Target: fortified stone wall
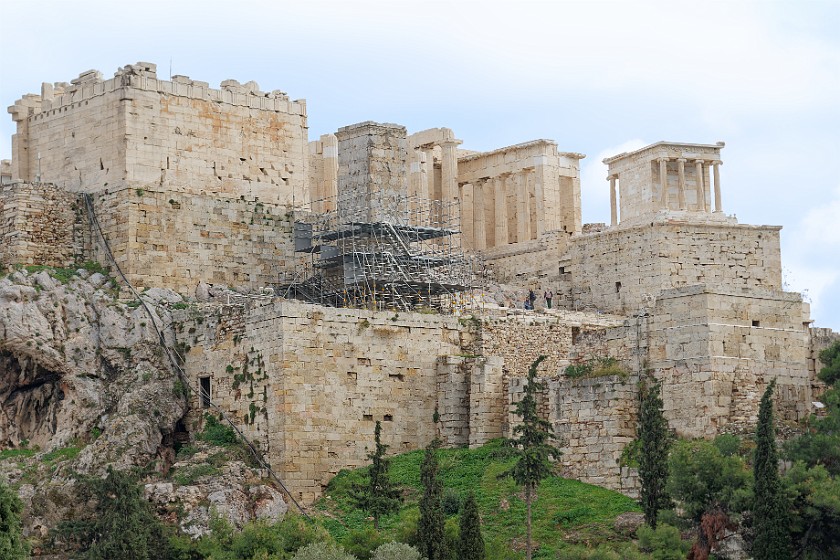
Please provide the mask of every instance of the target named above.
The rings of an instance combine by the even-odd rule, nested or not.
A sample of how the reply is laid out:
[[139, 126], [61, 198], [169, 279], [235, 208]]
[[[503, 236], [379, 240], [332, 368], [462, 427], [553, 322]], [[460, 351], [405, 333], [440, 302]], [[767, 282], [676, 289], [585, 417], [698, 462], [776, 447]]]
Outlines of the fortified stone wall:
[[[449, 391], [441, 382], [439, 356], [457, 356], [460, 352], [458, 322], [452, 317], [407, 313], [398, 314], [321, 307], [287, 301], [243, 308], [242, 328], [232, 328], [220, 334], [219, 323], [207, 318], [202, 325], [185, 326], [179, 339], [192, 347], [186, 361], [188, 375], [198, 389], [201, 377], [210, 377], [213, 395], [233, 418], [242, 419], [246, 430], [261, 442], [273, 465], [305, 502], [312, 502], [339, 469], [365, 465], [372, 445], [375, 421], [383, 422], [383, 442], [392, 447], [390, 452], [402, 452], [424, 446], [436, 435], [432, 417], [439, 395]], [[188, 330], [203, 331], [203, 340]], [[466, 381], [456, 378], [451, 381], [462, 384]], [[200, 410], [198, 401], [191, 404]]]
[[642, 227], [616, 228], [575, 238], [569, 251], [569, 264], [575, 307], [593, 306], [601, 310], [622, 313], [635, 311], [646, 301], [667, 289], [702, 283], [714, 286], [728, 286], [733, 288], [781, 290], [781, 263], [778, 226], [758, 226], [693, 222], [655, 222]]
[[8, 266], [14, 264], [70, 267], [82, 252], [82, 240], [85, 229], [79, 212], [78, 195], [64, 191], [51, 184], [18, 182], [0, 186], [0, 265]]
[[43, 84], [41, 95], [26, 95], [9, 109], [19, 128], [13, 139], [13, 178], [54, 182], [70, 190], [97, 192], [123, 185], [142, 188], [158, 186], [189, 192], [210, 192], [229, 197], [247, 196], [268, 202], [306, 206], [308, 153], [305, 101], [290, 101], [283, 92], [262, 93], [255, 82], [241, 83], [227, 79], [219, 89], [208, 88], [208, 84], [177, 75], [170, 81], [156, 79], [155, 64], [140, 63], [120, 69], [112, 79], [104, 80], [98, 71], [85, 72], [71, 83]]
[[572, 241], [569, 233], [556, 231], [543, 234], [539, 239], [488, 249], [483, 256], [485, 265], [492, 273], [497, 282], [524, 285], [537, 284], [542, 290], [550, 288], [555, 292], [561, 291], [559, 263]]
[[[275, 284], [281, 273], [293, 269], [295, 256], [291, 230], [293, 217], [289, 208], [252, 199], [240, 198], [217, 198], [213, 196], [160, 189], [125, 189], [94, 195], [95, 210], [117, 263], [136, 288], [161, 287], [192, 295], [199, 281], [251, 290]], [[97, 244], [88, 249], [103, 264], [108, 264]]]

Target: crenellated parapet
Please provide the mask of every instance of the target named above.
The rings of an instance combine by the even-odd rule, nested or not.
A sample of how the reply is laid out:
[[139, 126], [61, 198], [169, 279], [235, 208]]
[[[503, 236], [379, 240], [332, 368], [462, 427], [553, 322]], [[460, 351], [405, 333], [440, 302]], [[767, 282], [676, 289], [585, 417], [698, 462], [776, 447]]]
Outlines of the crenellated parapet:
[[40, 94], [26, 94], [8, 109], [17, 124], [17, 134], [13, 135], [12, 179], [51, 182], [69, 190], [87, 192], [154, 186], [180, 191], [212, 193], [224, 197], [256, 197], [269, 202], [306, 207], [308, 203], [307, 182], [308, 155], [306, 105], [304, 100], [291, 100], [283, 91], [262, 92], [256, 82], [223, 81], [217, 90], [207, 83], [176, 74], [169, 80], [158, 79], [155, 64], [142, 62], [119, 68], [112, 78], [106, 79], [96, 69], [84, 72], [70, 82], [43, 83]]

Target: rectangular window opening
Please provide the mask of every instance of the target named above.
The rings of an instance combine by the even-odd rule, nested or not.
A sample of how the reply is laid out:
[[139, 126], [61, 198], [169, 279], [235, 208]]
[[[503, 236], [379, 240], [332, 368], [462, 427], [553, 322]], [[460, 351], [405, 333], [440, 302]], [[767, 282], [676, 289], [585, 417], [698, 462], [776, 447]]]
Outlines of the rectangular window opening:
[[383, 421], [389, 422], [393, 421], [393, 415], [389, 414], [385, 414], [383, 419], [385, 420]]
[[615, 292], [618, 293], [620, 292], [622, 285], [620, 281], [619, 282], [615, 282]]
[[371, 414], [364, 414], [363, 416], [363, 420], [368, 421], [373, 421], [373, 415]]
[[759, 327], [760, 325], [760, 321], [758, 320], [752, 320], [752, 327]]
[[201, 408], [206, 409], [210, 407], [211, 399], [211, 381], [209, 376], [199, 378], [200, 384], [200, 404]]

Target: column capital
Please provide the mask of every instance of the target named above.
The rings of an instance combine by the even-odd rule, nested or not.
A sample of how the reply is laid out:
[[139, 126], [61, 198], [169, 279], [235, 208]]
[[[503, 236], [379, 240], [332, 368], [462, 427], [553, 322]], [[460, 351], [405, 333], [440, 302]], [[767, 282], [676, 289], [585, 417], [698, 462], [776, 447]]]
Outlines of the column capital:
[[715, 161], [711, 161], [710, 163], [715, 166], [722, 166], [723, 164], [724, 163], [720, 160], [713, 160]]
[[612, 173], [607, 176], [607, 180], [609, 180], [611, 181], [619, 179], [619, 174], [617, 173]]
[[440, 142], [439, 145], [442, 147], [457, 147], [457, 146], [462, 144], [464, 142], [461, 140], [451, 139], [453, 140], [445, 140]]
[[660, 163], [666, 163], [671, 160], [667, 157], [660, 157], [656, 160]]
[[680, 157], [675, 160], [679, 163], [684, 163], [688, 161], [687, 158]]

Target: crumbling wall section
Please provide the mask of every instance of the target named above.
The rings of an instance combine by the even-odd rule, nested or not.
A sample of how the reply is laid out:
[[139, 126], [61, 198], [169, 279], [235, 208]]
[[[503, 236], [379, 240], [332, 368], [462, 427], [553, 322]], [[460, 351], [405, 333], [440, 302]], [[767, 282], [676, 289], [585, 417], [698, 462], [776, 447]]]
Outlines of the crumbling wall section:
[[82, 253], [81, 241], [85, 228], [77, 194], [65, 191], [52, 184], [18, 182], [0, 186], [0, 265], [41, 265], [57, 267], [71, 267]]

